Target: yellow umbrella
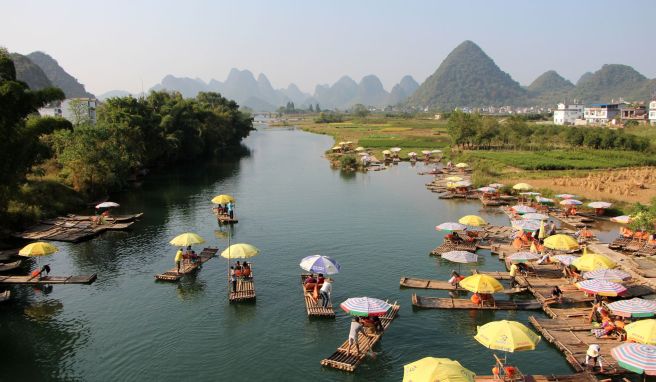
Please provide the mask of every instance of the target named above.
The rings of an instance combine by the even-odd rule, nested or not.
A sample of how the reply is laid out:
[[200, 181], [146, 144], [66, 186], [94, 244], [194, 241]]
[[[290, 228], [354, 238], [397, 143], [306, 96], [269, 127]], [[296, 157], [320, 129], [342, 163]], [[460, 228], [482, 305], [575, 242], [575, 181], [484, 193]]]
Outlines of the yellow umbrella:
[[468, 215], [461, 217], [458, 222], [461, 224], [472, 226], [482, 226], [487, 224], [487, 223], [482, 217], [475, 215]]
[[455, 167], [460, 168], [465, 168], [470, 166], [466, 163], [462, 162], [455, 164]]
[[20, 256], [29, 257], [38, 257], [43, 256], [50, 255], [58, 251], [58, 248], [53, 245], [49, 243], [43, 242], [36, 242], [27, 245], [20, 250], [19, 253]]
[[568, 251], [569, 250], [575, 250], [579, 248], [578, 242], [573, 237], [563, 234], [558, 234], [547, 237], [544, 241], [544, 246], [551, 249], [558, 250]]
[[360, 152], [362, 151], [365, 151], [365, 148], [361, 146], [358, 147], [354, 150]]
[[445, 179], [449, 182], [456, 182], [461, 181], [464, 179], [458, 176], [450, 176], [446, 178]]
[[348, 144], [346, 142], [342, 141], [343, 142], [339, 142], [338, 145], [342, 146]]
[[195, 233], [187, 232], [189, 233], [184, 233], [175, 237], [175, 238], [170, 241], [170, 244], [176, 246], [187, 246], [204, 243], [206, 241], [202, 237]]
[[534, 350], [541, 337], [537, 335], [524, 325], [515, 321], [502, 320], [500, 321], [494, 321], [478, 327], [475, 339], [484, 346], [491, 349], [509, 352], [528, 350]]
[[230, 259], [239, 258], [248, 258], [256, 256], [259, 254], [259, 249], [252, 245], [243, 243], [238, 243], [230, 246], [221, 253], [222, 257]]
[[404, 373], [403, 382], [473, 382], [475, 379], [475, 373], [465, 368], [457, 361], [451, 360], [447, 358], [442, 358], [426, 357], [417, 361], [404, 365]]
[[[592, 271], [602, 269], [611, 269], [615, 267], [616, 263], [611, 259], [604, 255], [590, 252], [589, 254], [585, 249], [584, 254], [580, 257], [573, 261], [572, 264], [578, 269], [582, 271]], [[546, 239], [545, 242], [546, 245]]]
[[533, 187], [529, 184], [525, 183], [518, 183], [513, 186], [513, 189], [516, 190], [525, 191], [533, 189], [531, 188]]
[[474, 274], [476, 275], [469, 276], [460, 281], [460, 286], [465, 289], [472, 292], [476, 293], [480, 293], [489, 294], [497, 292], [502, 291], [504, 288], [499, 281], [492, 277], [484, 274]]
[[229, 202], [235, 203], [235, 199], [231, 196], [226, 194], [220, 194], [222, 195], [215, 196], [211, 201], [216, 204], [226, 204]]
[[625, 326], [625, 330], [627, 335], [627, 341], [633, 340], [639, 343], [651, 345], [656, 345], [656, 319], [643, 319], [632, 323]]
[[391, 153], [392, 152], [388, 150], [384, 150], [383, 149], [382, 154], [386, 155], [390, 155]]

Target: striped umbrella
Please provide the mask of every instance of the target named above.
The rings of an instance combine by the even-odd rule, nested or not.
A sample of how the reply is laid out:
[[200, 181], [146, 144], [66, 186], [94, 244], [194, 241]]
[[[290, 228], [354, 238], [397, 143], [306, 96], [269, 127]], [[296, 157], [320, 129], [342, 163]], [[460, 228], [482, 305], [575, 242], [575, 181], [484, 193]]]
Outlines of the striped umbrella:
[[656, 375], [656, 346], [631, 343], [625, 343], [611, 349], [611, 356], [618, 361], [618, 365], [621, 367], [639, 374]]
[[450, 251], [442, 254], [441, 257], [447, 260], [458, 263], [473, 263], [478, 261], [479, 257], [477, 254], [466, 251]]
[[464, 225], [459, 223], [451, 222], [447, 222], [443, 223], [439, 224], [441, 225], [436, 226], [436, 230], [441, 231], [460, 231], [464, 230], [468, 227]]
[[308, 256], [302, 259], [299, 265], [303, 269], [310, 272], [326, 274], [334, 274], [339, 273], [341, 267], [339, 263], [330, 257], [326, 256], [318, 255], [311, 255], [313, 256]]
[[382, 316], [386, 314], [391, 307], [392, 306], [388, 303], [379, 299], [367, 297], [353, 297], [355, 298], [350, 298], [341, 303], [340, 306], [344, 311], [354, 316]]
[[628, 300], [621, 300], [607, 304], [607, 306], [613, 314], [624, 317], [652, 317], [656, 312], [656, 301], [642, 299], [640, 298], [633, 298]]
[[549, 198], [538, 196], [535, 197], [536, 201], [541, 204], [553, 204], [554, 202], [554, 200]]
[[544, 214], [538, 213], [529, 213], [522, 215], [522, 219], [531, 220], [537, 220], [539, 221], [544, 220], [548, 220], [549, 218], [549, 216]]
[[515, 220], [511, 222], [512, 227], [523, 230], [524, 231], [533, 232], [539, 230], [540, 228], [541, 223], [539, 221], [533, 220]]
[[579, 258], [578, 257], [569, 255], [557, 255], [550, 257], [555, 260], [556, 260], [561, 263], [568, 266], [572, 264], [572, 262]]
[[566, 194], [561, 194], [555, 195], [556, 198], [565, 199], [573, 199], [578, 197], [577, 195], [569, 194], [568, 194], [564, 193]]
[[497, 189], [492, 187], [486, 186], [485, 187], [481, 187], [477, 189], [477, 191], [485, 193], [496, 193], [497, 191]]
[[511, 208], [517, 213], [520, 214], [533, 213], [537, 212], [537, 210], [531, 207], [524, 205], [516, 205]]
[[629, 273], [616, 269], [599, 269], [594, 271], [584, 272], [582, 276], [586, 279], [600, 279], [615, 282], [620, 282], [625, 281], [631, 279], [631, 275]]
[[622, 285], [621, 284], [609, 281], [597, 279], [593, 279], [589, 280], [586, 280], [576, 283], [576, 286], [581, 290], [588, 293], [593, 294], [604, 296], [617, 296], [622, 294], [626, 292], [627, 288]]
[[508, 257], [511, 262], [526, 262], [538, 260], [542, 257], [536, 253], [528, 252], [524, 251], [522, 252], [518, 252], [513, 254]]
[[565, 199], [560, 202], [561, 205], [571, 205], [569, 206], [575, 205], [579, 205], [584, 204], [580, 201], [575, 199]]

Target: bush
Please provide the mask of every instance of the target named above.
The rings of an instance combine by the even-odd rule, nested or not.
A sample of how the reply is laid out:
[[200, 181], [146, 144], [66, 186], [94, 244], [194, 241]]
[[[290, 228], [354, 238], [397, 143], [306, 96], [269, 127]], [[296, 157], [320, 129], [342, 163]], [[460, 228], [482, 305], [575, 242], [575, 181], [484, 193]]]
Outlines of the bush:
[[338, 123], [343, 122], [343, 118], [342, 115], [334, 113], [329, 113], [321, 112], [317, 118], [314, 119], [315, 123]]
[[355, 169], [357, 166], [357, 160], [354, 156], [350, 155], [344, 155], [339, 159], [340, 165], [342, 169]]

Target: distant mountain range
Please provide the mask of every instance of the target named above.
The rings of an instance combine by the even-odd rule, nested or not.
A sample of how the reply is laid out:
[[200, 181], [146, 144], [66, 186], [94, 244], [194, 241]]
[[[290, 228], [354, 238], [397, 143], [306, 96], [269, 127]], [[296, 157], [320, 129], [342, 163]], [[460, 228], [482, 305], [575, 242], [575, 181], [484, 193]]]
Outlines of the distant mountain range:
[[575, 85], [563, 78], [556, 72], [552, 70], [541, 75], [527, 87], [522, 87], [506, 73], [502, 71], [480, 47], [471, 41], [465, 41], [453, 50], [436, 70], [404, 104], [409, 107], [451, 110], [456, 107], [501, 106], [505, 105], [522, 106], [552, 106], [561, 101], [577, 99], [582, 102], [592, 103], [617, 101], [621, 98], [630, 101], [647, 101], [656, 89], [656, 80], [650, 80], [630, 67], [623, 65], [604, 65], [599, 71], [584, 74]]
[[307, 107], [318, 103], [323, 108], [337, 108], [344, 109], [359, 103], [371, 106], [382, 106], [398, 104], [406, 99], [420, 86], [411, 76], [406, 76], [393, 88], [391, 94], [385, 90], [379, 78], [374, 75], [364, 76], [359, 84], [346, 75], [332, 85], [316, 85], [314, 96], [303, 92], [294, 84], [290, 84], [286, 89], [274, 89], [267, 77], [263, 74], [259, 74], [257, 78], [248, 70], [239, 70], [233, 68], [224, 82], [213, 79], [206, 84], [203, 80], [169, 75], [163, 78], [160, 84], [153, 86], [150, 90], [175, 90], [180, 92], [186, 97], [192, 97], [201, 91], [214, 91], [236, 101], [240, 104], [259, 111], [272, 111], [290, 102], [294, 103], [296, 107]]
[[[256, 77], [248, 70], [232, 69], [224, 82], [213, 79], [207, 83], [200, 79], [168, 75], [150, 90], [176, 90], [186, 97], [192, 97], [202, 91], [214, 91], [256, 111], [272, 111], [292, 101], [298, 109], [318, 104], [323, 109], [346, 109], [358, 103], [378, 107], [398, 105], [405, 108], [447, 110], [459, 107], [504, 106], [553, 106], [558, 102], [577, 99], [582, 102], [591, 103], [618, 101], [620, 97], [628, 101], [647, 101], [656, 89], [656, 79], [648, 79], [630, 66], [615, 64], [607, 64], [597, 71], [584, 73], [575, 85], [551, 69], [537, 78], [527, 87], [522, 86], [507, 73], [501, 70], [477, 44], [467, 40], [453, 50], [444, 60], [433, 74], [420, 85], [409, 75], [404, 76], [389, 92], [385, 90], [379, 78], [374, 75], [367, 75], [357, 82], [348, 76], [343, 76], [333, 84], [316, 85], [314, 94], [303, 93], [295, 84], [290, 84], [287, 88], [275, 89], [263, 73]], [[42, 52], [33, 52], [28, 55], [12, 54], [19, 79], [36, 89], [51, 86], [62, 88], [68, 98], [77, 97], [93, 97], [78, 80], [69, 74], [50, 56]], [[114, 90], [100, 95], [98, 99], [130, 95], [128, 91]]]

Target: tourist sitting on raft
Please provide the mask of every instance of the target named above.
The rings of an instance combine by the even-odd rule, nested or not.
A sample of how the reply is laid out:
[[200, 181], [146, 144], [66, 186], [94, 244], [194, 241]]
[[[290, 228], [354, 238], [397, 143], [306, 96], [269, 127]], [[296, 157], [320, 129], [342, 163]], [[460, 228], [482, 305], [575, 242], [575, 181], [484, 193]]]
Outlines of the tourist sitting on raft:
[[573, 206], [570, 207], [565, 209], [564, 212], [565, 217], [576, 216], [577, 214], [577, 209]]
[[571, 265], [565, 265], [563, 269], [563, 276], [566, 278], [570, 279], [574, 282], [577, 282], [583, 279], [581, 274], [576, 267], [570, 264]]
[[488, 306], [495, 306], [495, 302], [494, 298], [492, 294], [480, 293], [475, 293], [471, 296], [470, 301], [477, 306], [482, 307], [487, 305]]
[[371, 317], [361, 318], [361, 323], [366, 330], [371, 334], [378, 334], [382, 333], [384, 329], [383, 328], [382, 323], [379, 317], [375, 316]]
[[459, 282], [463, 280], [465, 277], [461, 275], [457, 272], [454, 270], [452, 270], [451, 275], [451, 276], [448, 281], [452, 286], [457, 287], [459, 286]]
[[563, 293], [561, 289], [557, 286], [554, 286], [551, 291], [551, 296], [546, 299], [545, 300], [545, 304], [555, 303], [559, 303], [559, 304], [563, 302]]
[[304, 281], [304, 286], [306, 291], [309, 291], [315, 289], [315, 287], [321, 287], [323, 284], [325, 280], [324, 275], [320, 272], [316, 277], [312, 274], [308, 275]]
[[446, 242], [450, 242], [455, 244], [459, 244], [464, 242], [464, 241], [457, 233], [453, 232], [448, 234], [446, 234], [444, 239]]

